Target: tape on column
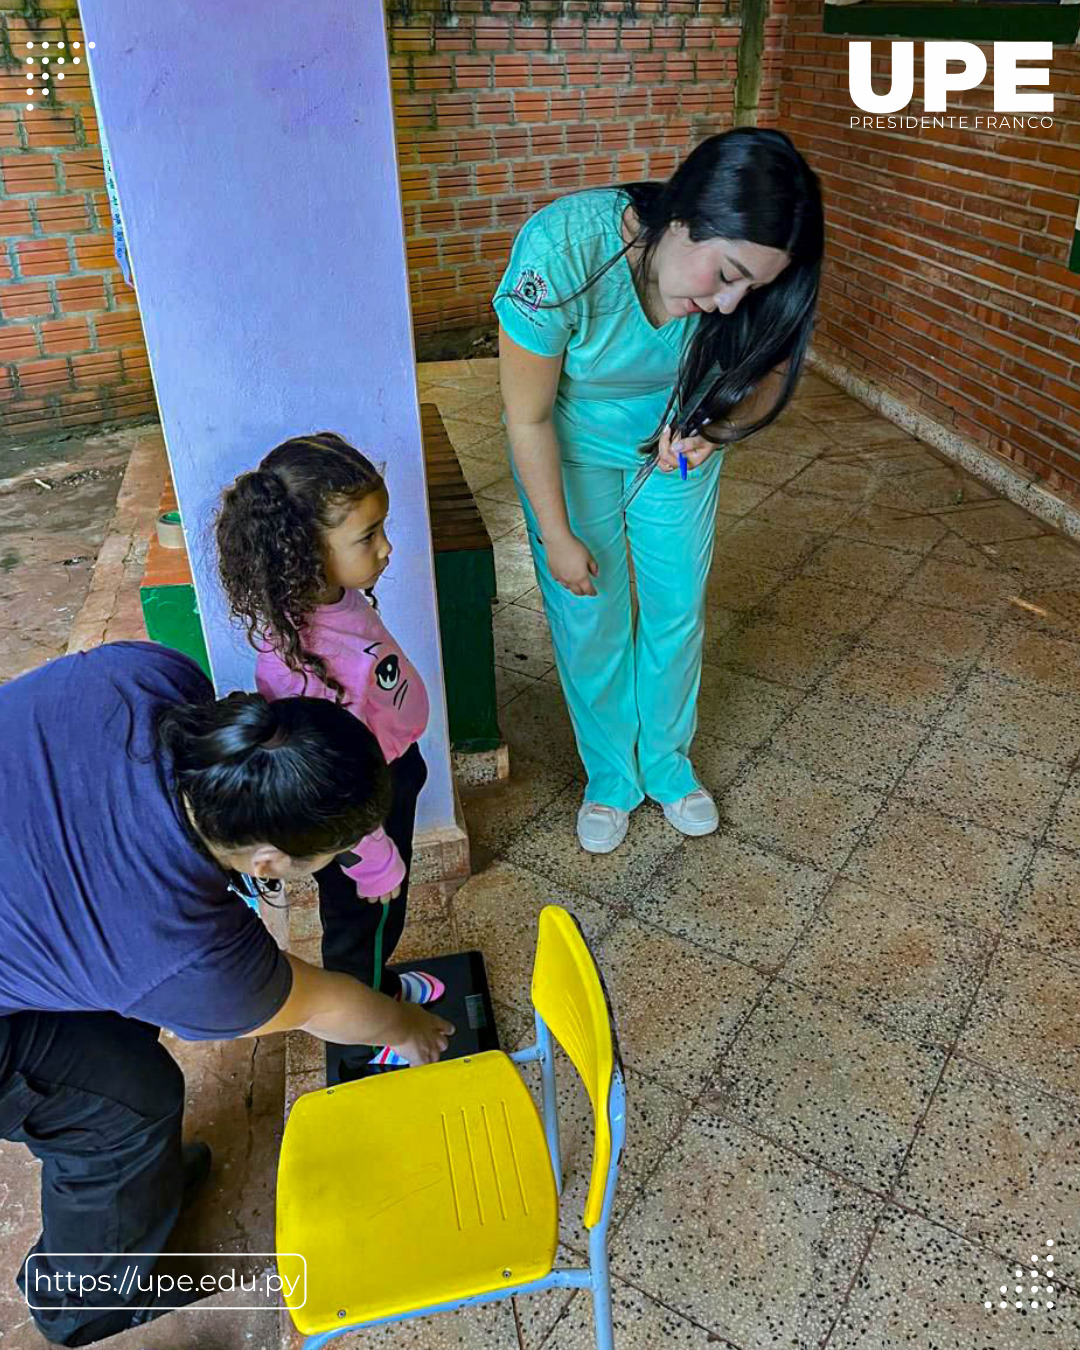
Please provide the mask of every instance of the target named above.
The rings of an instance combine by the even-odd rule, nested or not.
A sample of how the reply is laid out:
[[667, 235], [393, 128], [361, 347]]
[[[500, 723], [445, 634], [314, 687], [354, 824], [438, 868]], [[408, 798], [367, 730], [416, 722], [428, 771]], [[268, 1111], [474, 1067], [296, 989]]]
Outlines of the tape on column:
[[160, 514], [156, 523], [158, 540], [162, 547], [176, 549], [183, 548], [185, 544], [183, 529], [179, 512], [175, 511], [171, 511]]

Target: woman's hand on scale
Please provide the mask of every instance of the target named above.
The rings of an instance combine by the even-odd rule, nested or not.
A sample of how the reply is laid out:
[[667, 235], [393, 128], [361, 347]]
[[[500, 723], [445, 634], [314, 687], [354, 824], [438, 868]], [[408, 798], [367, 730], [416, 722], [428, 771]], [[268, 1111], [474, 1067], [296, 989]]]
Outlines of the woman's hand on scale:
[[413, 1065], [429, 1064], [437, 1061], [447, 1048], [450, 1037], [454, 1034], [455, 1028], [453, 1024], [438, 1016], [427, 1012], [419, 1006], [402, 1001], [397, 1010], [397, 1029], [391, 1033], [394, 1038], [389, 1047]]
[[674, 435], [672, 426], [664, 428], [659, 438], [658, 451], [658, 467], [661, 472], [668, 473], [680, 469], [680, 454], [685, 460], [687, 469], [696, 469], [718, 449], [722, 448], [698, 435], [678, 437]]
[[545, 548], [548, 567], [555, 581], [575, 596], [593, 596], [597, 594], [593, 581], [599, 570], [597, 562], [585, 546], [568, 528], [564, 533], [553, 536], [550, 532], [545, 535]]

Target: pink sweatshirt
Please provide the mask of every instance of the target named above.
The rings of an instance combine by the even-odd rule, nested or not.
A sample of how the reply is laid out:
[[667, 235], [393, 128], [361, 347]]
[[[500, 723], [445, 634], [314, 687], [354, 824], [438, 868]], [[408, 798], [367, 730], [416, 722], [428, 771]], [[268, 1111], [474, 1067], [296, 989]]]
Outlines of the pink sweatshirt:
[[[358, 591], [346, 590], [340, 602], [319, 607], [309, 619], [304, 635], [306, 646], [324, 659], [331, 674], [341, 683], [345, 692], [343, 704], [375, 734], [388, 762], [401, 756], [423, 733], [428, 723], [429, 701], [423, 682], [369, 601]], [[346, 869], [361, 896], [376, 897], [393, 891], [405, 877], [405, 869], [396, 847], [381, 827], [355, 847], [361, 863]], [[259, 653], [256, 669], [257, 688], [267, 699], [301, 695], [334, 699], [336, 694], [316, 674], [296, 675], [275, 650]]]

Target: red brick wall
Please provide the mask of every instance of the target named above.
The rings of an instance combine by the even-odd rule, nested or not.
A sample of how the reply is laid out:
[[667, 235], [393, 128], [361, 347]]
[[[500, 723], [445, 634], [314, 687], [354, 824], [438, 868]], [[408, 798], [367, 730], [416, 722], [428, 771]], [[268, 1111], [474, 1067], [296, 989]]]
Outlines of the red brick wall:
[[[536, 209], [565, 191], [637, 178], [663, 178], [698, 140], [733, 124], [739, 20], [734, 0], [386, 0], [387, 17], [416, 335], [491, 321], [490, 298], [518, 226]], [[0, 436], [154, 412], [155, 406], [136, 302], [115, 264], [88, 79], [67, 79], [56, 112], [25, 111], [23, 66], [0, 67], [0, 208], [6, 251], [0, 255]], [[81, 39], [73, 0], [54, 0], [41, 31], [29, 31], [14, 0], [0, 0], [0, 17], [15, 57], [26, 55], [25, 42], [67, 32], [68, 41]], [[780, 19], [768, 20], [760, 101], [762, 125], [775, 122]], [[775, 0], [774, 16], [791, 0]]]
[[[1080, 185], [1080, 48], [1055, 48], [1050, 87], [1055, 96], [1054, 128], [1007, 131], [849, 129], [849, 116], [861, 115], [848, 94], [848, 39], [822, 35], [822, 0], [791, 0], [781, 78], [780, 118], [822, 177], [827, 198], [829, 250], [816, 347], [973, 442], [1028, 469], [1064, 496], [1080, 493], [1080, 276], [1066, 269]], [[950, 98], [950, 114], [993, 116], [993, 45], [985, 44], [989, 74], [981, 89]], [[921, 115], [921, 44], [916, 47], [916, 92], [908, 115]], [[889, 47], [876, 39], [874, 52], [884, 67]]]
[[[515, 231], [530, 214], [563, 192], [642, 178], [663, 178], [699, 139], [732, 125], [739, 30], [736, 6], [723, 0], [616, 0], [485, 0], [387, 0], [387, 16], [415, 327], [418, 335], [491, 321], [490, 297], [505, 264]], [[767, 62], [760, 101], [775, 101], [777, 72]]]
[[113, 257], [111, 225], [100, 156], [98, 133], [86, 67], [66, 63], [61, 95], [54, 109], [26, 97], [25, 57], [42, 54], [41, 41], [83, 41], [74, 5], [60, 3], [49, 9], [40, 24], [30, 27], [22, 16], [25, 6], [0, 0], [0, 65], [0, 438], [9, 439], [30, 433], [132, 417], [156, 410], [134, 291], [125, 285]]

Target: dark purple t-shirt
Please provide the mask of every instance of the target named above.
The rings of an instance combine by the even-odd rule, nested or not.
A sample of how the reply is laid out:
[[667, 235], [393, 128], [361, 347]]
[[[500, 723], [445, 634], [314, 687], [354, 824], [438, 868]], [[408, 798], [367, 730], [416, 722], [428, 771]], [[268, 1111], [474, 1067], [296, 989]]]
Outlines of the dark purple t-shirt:
[[183, 820], [167, 759], [156, 746], [155, 719], [165, 705], [211, 699], [213, 688], [194, 662], [170, 649], [151, 643], [116, 643], [56, 660], [0, 688], [0, 1015], [26, 1010], [111, 1011], [161, 1025], [188, 1039], [231, 1038], [252, 1030], [276, 1014], [291, 990], [291, 969], [255, 912], [229, 888], [229, 877], [194, 841]]

